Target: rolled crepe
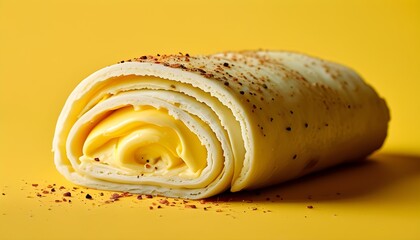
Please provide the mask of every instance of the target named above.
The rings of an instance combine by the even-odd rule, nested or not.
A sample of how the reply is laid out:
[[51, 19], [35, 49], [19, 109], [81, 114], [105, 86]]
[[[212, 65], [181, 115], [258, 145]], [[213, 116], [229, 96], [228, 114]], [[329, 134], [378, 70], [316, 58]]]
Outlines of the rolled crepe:
[[60, 173], [74, 183], [92, 188], [196, 199], [209, 197], [227, 190], [234, 191], [253, 189], [275, 184], [341, 163], [364, 158], [382, 146], [387, 133], [389, 112], [384, 100], [352, 70], [341, 65], [296, 53], [273, 51], [245, 51], [241, 52], [229, 52], [205, 56], [171, 55], [144, 56], [119, 63], [99, 70], [82, 81], [69, 96], [59, 117], [53, 142], [55, 164]]

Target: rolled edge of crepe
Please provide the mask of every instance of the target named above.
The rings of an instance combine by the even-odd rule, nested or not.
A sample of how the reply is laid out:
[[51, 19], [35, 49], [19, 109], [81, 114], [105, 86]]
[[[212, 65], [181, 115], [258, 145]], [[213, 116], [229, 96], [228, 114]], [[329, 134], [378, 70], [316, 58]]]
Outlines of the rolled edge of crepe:
[[275, 184], [345, 162], [364, 158], [381, 147], [386, 137], [390, 116], [385, 101], [354, 71], [341, 65], [297, 53], [277, 51], [244, 51], [195, 56], [189, 54], [144, 56], [103, 68], [84, 79], [74, 90], [68, 98], [57, 122], [53, 143], [55, 165], [60, 173], [75, 184], [98, 189], [196, 199], [209, 197], [227, 190], [234, 191], [259, 188]]

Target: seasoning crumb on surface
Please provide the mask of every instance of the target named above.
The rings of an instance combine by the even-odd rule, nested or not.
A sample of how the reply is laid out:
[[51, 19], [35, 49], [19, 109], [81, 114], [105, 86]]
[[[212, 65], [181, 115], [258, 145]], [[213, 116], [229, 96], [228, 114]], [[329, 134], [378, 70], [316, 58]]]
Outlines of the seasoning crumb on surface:
[[307, 207], [308, 209], [312, 209], [315, 208], [311, 205], [308, 205]]
[[66, 197], [71, 197], [71, 192], [66, 192], [62, 195]]
[[115, 200], [117, 200], [122, 196], [117, 193], [113, 193], [110, 198], [110, 199]]
[[189, 208], [196, 209], [197, 208], [196, 205], [193, 205], [187, 204], [186, 203], [185, 208]]
[[87, 199], [91, 199], [90, 200], [94, 198], [89, 194], [86, 194], [85, 198]]

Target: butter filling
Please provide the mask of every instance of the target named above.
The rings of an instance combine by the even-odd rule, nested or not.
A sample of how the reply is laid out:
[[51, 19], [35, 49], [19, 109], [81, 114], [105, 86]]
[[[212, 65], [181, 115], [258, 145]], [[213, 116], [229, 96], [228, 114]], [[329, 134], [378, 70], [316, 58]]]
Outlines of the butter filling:
[[127, 106], [114, 111], [109, 115], [103, 119], [91, 130], [86, 139], [83, 146], [83, 156], [79, 157], [82, 163], [99, 164], [105, 164], [119, 169], [128, 175], [147, 176], [164, 176], [168, 177], [177, 176], [188, 179], [197, 178], [207, 165], [207, 153], [206, 149], [195, 134], [181, 121], [168, 114], [167, 110], [163, 109], [159, 109], [149, 106], [141, 106], [137, 107]]

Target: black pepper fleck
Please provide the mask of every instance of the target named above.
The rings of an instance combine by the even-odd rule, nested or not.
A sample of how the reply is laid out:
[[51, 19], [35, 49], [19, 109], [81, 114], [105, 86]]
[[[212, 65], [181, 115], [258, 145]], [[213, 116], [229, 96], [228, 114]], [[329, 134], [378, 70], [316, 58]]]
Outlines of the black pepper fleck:
[[291, 131], [291, 127], [287, 127], [286, 129], [287, 131]]
[[229, 65], [226, 61], [225, 63], [223, 63], [224, 68], [225, 67], [229, 67]]
[[244, 95], [244, 91], [240, 91], [240, 94], [243, 95]]
[[90, 194], [86, 194], [85, 198], [87, 199], [91, 199], [89, 200], [93, 199], [91, 195]]

